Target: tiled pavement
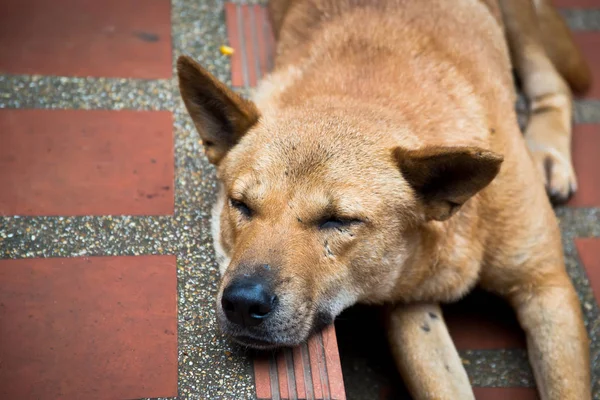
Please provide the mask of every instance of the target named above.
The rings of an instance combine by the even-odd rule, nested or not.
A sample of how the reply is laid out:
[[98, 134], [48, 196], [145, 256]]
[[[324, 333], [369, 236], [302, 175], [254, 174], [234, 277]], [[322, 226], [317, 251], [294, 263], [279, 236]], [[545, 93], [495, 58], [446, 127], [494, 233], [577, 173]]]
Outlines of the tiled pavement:
[[[221, 79], [246, 92], [270, 66], [272, 46], [261, 5], [238, 6], [213, 0], [107, 0], [100, 2], [77, 0], [5, 0], [0, 15], [0, 289], [0, 399], [121, 399], [147, 397], [212, 398], [230, 399], [304, 396], [343, 397], [333, 329], [305, 346], [264, 360], [231, 345], [216, 332], [212, 305], [218, 279], [210, 243], [208, 220], [214, 193], [214, 171], [204, 159], [197, 136], [179, 100], [174, 78], [173, 61], [181, 53], [192, 54]], [[600, 399], [600, 187], [597, 176], [600, 166], [600, 0], [557, 0], [593, 67], [597, 79], [588, 96], [577, 101], [574, 152], [581, 190], [568, 206], [556, 209], [562, 225], [568, 267], [580, 294], [592, 343], [594, 399]], [[479, 399], [535, 399], [534, 384], [524, 351], [523, 338], [510, 310], [495, 298], [479, 293], [445, 310], [449, 325]], [[346, 394], [349, 399], [405, 398], [385, 346], [376, 308], [357, 307], [341, 315], [336, 324]], [[219, 46], [229, 43], [237, 50], [231, 58], [219, 54]], [[298, 360], [313, 361], [312, 369], [304, 369]], [[285, 366], [296, 365], [292, 377]]]

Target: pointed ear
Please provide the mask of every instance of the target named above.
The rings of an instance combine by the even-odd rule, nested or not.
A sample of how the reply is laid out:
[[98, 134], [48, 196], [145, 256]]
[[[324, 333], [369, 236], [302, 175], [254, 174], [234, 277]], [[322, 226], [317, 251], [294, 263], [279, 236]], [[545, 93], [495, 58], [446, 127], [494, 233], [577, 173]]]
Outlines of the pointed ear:
[[218, 80], [191, 58], [186, 56], [180, 56], [177, 63], [180, 92], [186, 107], [201, 137], [209, 161], [217, 165], [224, 156], [258, 120], [260, 115], [254, 103], [244, 99]]
[[493, 152], [474, 147], [427, 147], [420, 150], [408, 150], [401, 148], [395, 148], [394, 154], [404, 177], [413, 188], [424, 204], [427, 218], [442, 221], [447, 219], [451, 216], [470, 198], [489, 184], [499, 172], [503, 157]]

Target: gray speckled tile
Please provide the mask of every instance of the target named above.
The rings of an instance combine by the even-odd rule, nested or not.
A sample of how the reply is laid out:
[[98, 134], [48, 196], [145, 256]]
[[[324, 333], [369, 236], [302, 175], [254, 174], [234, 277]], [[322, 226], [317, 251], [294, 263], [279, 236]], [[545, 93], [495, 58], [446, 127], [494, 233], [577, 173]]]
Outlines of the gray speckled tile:
[[564, 9], [560, 10], [561, 15], [564, 17], [568, 25], [573, 31], [592, 30], [600, 30], [600, 8], [598, 9]]
[[530, 387], [535, 386], [532, 372], [528, 362], [526, 352], [522, 350], [499, 350], [491, 351], [477, 350], [479, 351], [470, 350], [461, 352], [460, 353], [465, 368], [473, 386], [482, 387]]
[[0, 75], [0, 108], [41, 108], [108, 109], [170, 110], [172, 107], [175, 90], [172, 80], [138, 80], [111, 78], [86, 78], [12, 75]]
[[176, 238], [180, 236], [169, 217], [108, 217], [0, 217], [0, 255], [4, 258], [61, 257], [106, 255], [175, 254], [178, 247], [184, 245]]
[[[178, 253], [180, 334], [179, 339], [179, 383], [180, 397], [186, 399], [242, 399], [255, 397], [254, 392], [253, 375], [249, 358], [218, 333], [214, 316], [214, 300], [218, 283], [218, 275], [213, 253], [209, 227], [210, 208], [215, 195], [214, 169], [208, 163], [203, 154], [199, 138], [177, 94], [174, 106], [175, 156], [176, 160], [176, 213], [174, 221], [182, 245]], [[180, 54], [190, 54], [219, 79], [230, 84], [229, 59], [220, 53], [219, 47], [227, 42], [222, 2], [211, 0], [199, 2], [194, 1], [172, 0], [172, 10], [174, 61]]]
[[576, 100], [574, 107], [574, 119], [575, 123], [600, 123], [600, 100]]

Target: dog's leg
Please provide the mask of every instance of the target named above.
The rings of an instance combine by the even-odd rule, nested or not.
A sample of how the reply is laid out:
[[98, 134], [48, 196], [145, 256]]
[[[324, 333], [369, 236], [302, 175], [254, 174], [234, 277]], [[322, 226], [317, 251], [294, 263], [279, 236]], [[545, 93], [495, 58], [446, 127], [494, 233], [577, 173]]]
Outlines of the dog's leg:
[[390, 310], [388, 330], [388, 335], [391, 347], [396, 363], [405, 382], [415, 400], [462, 400], [475, 399], [468, 377], [443, 319], [440, 306], [431, 304], [418, 304], [416, 305], [399, 305]]
[[[567, 83], [559, 73], [549, 57], [540, 34], [538, 18], [559, 18], [558, 16], [545, 12], [538, 17], [536, 6], [545, 11], [551, 6], [542, 0], [516, 0], [502, 0], [501, 3], [508, 41], [514, 66], [522, 84], [522, 89], [530, 105], [529, 122], [525, 132], [525, 137], [537, 168], [542, 176], [548, 193], [554, 202], [564, 202], [577, 190], [577, 183], [571, 160], [572, 93]], [[561, 36], [562, 31], [557, 31], [552, 40], [565, 42], [571, 40], [570, 37]], [[560, 47], [576, 51], [573, 43], [563, 43], [556, 47], [557, 52]], [[579, 69], [584, 70], [585, 64]]]
[[580, 306], [577, 295], [567, 274], [564, 270], [536, 280], [532, 275], [524, 283], [512, 285], [508, 291], [504, 293], [515, 309], [521, 325], [526, 332], [528, 353], [540, 395], [542, 400], [582, 400], [591, 399], [590, 376], [589, 342], [583, 320]]

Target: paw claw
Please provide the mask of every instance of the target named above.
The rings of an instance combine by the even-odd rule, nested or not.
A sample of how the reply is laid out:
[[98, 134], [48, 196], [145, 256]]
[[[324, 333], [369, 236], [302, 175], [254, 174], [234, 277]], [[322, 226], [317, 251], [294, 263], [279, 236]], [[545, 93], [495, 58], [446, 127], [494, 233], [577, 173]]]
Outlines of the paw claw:
[[532, 153], [535, 163], [543, 178], [547, 192], [551, 202], [556, 205], [566, 203], [577, 190], [577, 186], [576, 177], [570, 159], [551, 149], [534, 152]]

